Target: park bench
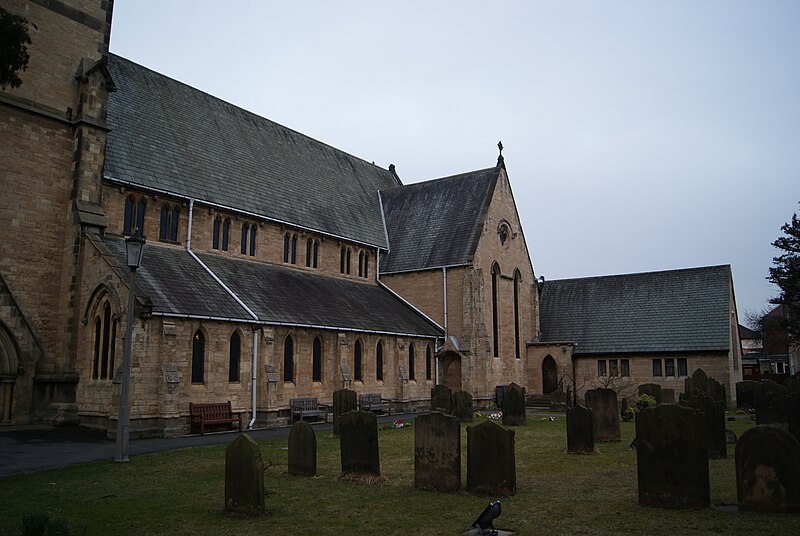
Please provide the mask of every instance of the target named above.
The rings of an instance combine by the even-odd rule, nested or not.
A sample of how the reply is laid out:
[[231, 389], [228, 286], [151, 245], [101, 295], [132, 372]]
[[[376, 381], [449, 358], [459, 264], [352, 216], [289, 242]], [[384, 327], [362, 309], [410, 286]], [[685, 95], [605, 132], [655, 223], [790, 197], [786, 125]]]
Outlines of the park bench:
[[362, 411], [371, 411], [377, 413], [385, 412], [389, 414], [391, 413], [389, 404], [383, 401], [379, 393], [367, 393], [365, 394], [361, 394], [359, 398], [359, 404]]
[[241, 413], [233, 413], [230, 401], [223, 403], [189, 403], [190, 408], [191, 426], [192, 431], [199, 429], [201, 435], [205, 434], [205, 427], [208, 425], [227, 424], [238, 423], [238, 431], [242, 431]]
[[326, 419], [328, 411], [320, 408], [316, 397], [307, 397], [305, 398], [295, 398], [290, 400], [291, 412], [293, 420], [302, 420], [308, 417], [310, 417]]

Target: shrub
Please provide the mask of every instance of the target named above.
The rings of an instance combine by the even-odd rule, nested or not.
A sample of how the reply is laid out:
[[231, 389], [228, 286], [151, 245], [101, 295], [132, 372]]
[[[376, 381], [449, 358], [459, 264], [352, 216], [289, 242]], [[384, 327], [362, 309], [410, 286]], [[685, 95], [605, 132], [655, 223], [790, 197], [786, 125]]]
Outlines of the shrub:
[[637, 410], [641, 411], [642, 410], [649, 407], [654, 407], [658, 405], [654, 397], [646, 394], [641, 394], [638, 398], [636, 405]]

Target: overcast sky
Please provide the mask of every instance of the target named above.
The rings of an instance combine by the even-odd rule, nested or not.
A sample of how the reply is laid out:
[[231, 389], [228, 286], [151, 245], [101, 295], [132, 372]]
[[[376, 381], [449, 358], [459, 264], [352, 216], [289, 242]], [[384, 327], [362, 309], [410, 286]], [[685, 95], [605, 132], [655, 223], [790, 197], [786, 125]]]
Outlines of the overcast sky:
[[732, 265], [740, 322], [745, 311], [762, 309], [777, 290], [765, 281], [775, 251], [771, 244], [800, 202], [800, 2], [795, 0], [494, 2], [462, 1], [254, 1], [246, 2], [134, 0], [115, 2], [110, 50], [122, 56], [385, 168], [394, 163], [404, 184], [495, 166], [500, 140], [536, 275], [556, 279], [726, 264]]

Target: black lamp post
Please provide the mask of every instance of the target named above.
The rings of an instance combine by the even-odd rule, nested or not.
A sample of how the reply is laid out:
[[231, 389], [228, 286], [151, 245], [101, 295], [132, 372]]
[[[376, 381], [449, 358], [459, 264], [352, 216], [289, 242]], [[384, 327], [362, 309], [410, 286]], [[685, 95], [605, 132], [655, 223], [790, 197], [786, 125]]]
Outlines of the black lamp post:
[[115, 462], [128, 462], [129, 424], [129, 396], [131, 369], [132, 328], [134, 323], [135, 277], [136, 270], [140, 266], [146, 240], [135, 232], [126, 241], [127, 264], [130, 270], [127, 321], [124, 342], [123, 355], [122, 388], [117, 429]]

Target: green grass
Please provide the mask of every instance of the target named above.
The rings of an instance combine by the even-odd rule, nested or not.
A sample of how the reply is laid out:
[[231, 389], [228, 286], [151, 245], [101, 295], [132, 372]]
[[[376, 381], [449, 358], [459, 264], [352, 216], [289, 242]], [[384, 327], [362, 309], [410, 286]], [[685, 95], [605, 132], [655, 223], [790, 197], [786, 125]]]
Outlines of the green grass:
[[[40, 511], [67, 520], [74, 526], [87, 526], [87, 535], [148, 534], [190, 535], [201, 534], [257, 534], [306, 535], [373, 534], [456, 535], [462, 533], [493, 497], [475, 497], [465, 493], [422, 492], [413, 488], [413, 428], [379, 431], [381, 466], [386, 482], [373, 485], [339, 481], [340, 466], [338, 441], [329, 431], [318, 433], [318, 478], [291, 477], [286, 472], [286, 438], [260, 442], [265, 470], [268, 516], [256, 518], [233, 517], [224, 514], [224, 445], [132, 457], [128, 464], [102, 462], [0, 480], [0, 534], [18, 534], [23, 515]], [[636, 455], [628, 446], [634, 434], [634, 423], [622, 423], [622, 442], [600, 444], [594, 455], [568, 455], [565, 451], [565, 421], [563, 417], [552, 422], [529, 419], [528, 426], [516, 428], [517, 495], [502, 500], [503, 513], [495, 525], [520, 534], [708, 534], [800, 534], [800, 515], [735, 513], [709, 509], [694, 511], [648, 508], [637, 506]], [[712, 504], [736, 504], [734, 453], [730, 445], [728, 460], [710, 460]], [[466, 483], [466, 432], [462, 428], [462, 485]], [[752, 424], [739, 420], [728, 425], [739, 435]]]

